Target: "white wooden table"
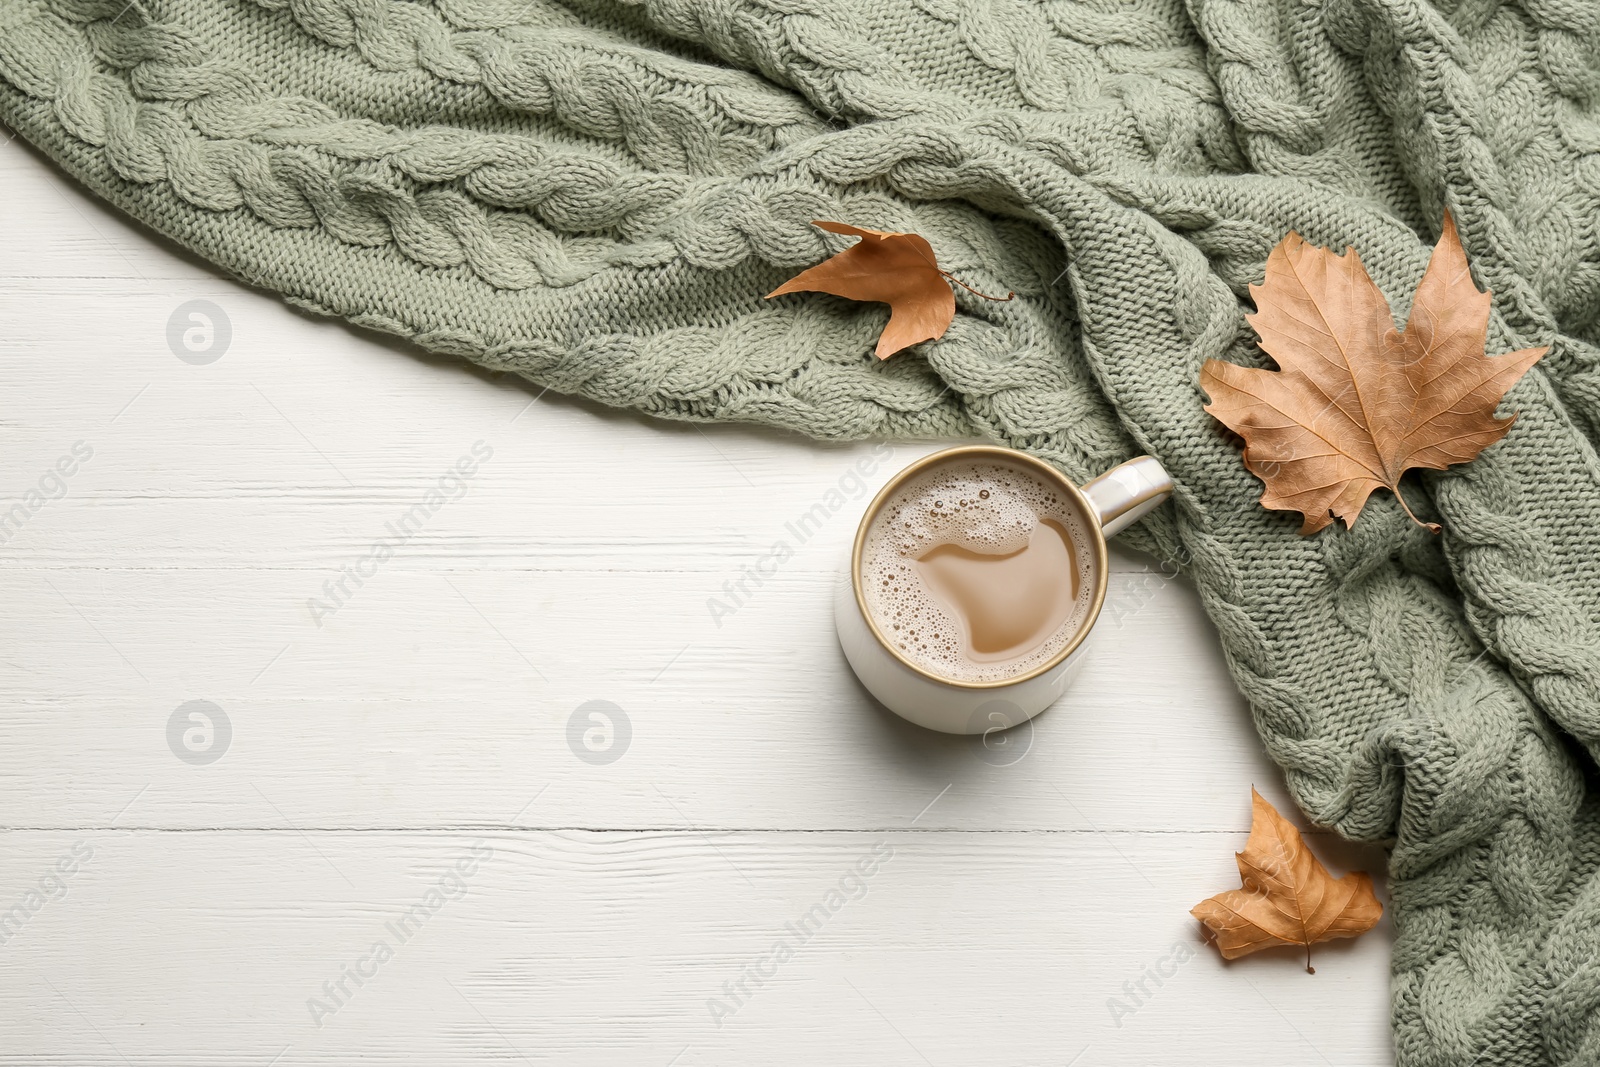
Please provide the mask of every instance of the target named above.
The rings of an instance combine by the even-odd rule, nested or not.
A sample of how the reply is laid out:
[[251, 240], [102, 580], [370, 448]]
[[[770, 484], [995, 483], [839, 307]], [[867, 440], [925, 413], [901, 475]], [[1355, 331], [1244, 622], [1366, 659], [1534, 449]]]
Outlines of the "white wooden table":
[[[851, 677], [832, 634], [828, 594], [862, 505], [855, 500], [810, 541], [795, 545], [784, 525], [842, 482], [872, 446], [831, 447], [755, 429], [672, 425], [590, 406], [302, 313], [240, 286], [97, 203], [16, 140], [0, 148], [0, 508], [14, 519], [1, 529], [0, 921], [0, 1063], [22, 1065], [599, 1064], [647, 1067], [762, 1064], [1051, 1065], [1387, 1064], [1388, 922], [1361, 940], [1317, 949], [1314, 977], [1292, 952], [1222, 964], [1187, 909], [1236, 881], [1252, 786], [1287, 805], [1191, 587], [1118, 550], [1097, 655], [1066, 702], [998, 751], [905, 725], [877, 707]], [[795, 555], [737, 605], [722, 587], [786, 537]], [[1319, 835], [1312, 842], [1335, 867], [1381, 869], [1383, 856]], [[869, 488], [935, 443], [897, 447]], [[210, 338], [190, 301], [219, 309]]]

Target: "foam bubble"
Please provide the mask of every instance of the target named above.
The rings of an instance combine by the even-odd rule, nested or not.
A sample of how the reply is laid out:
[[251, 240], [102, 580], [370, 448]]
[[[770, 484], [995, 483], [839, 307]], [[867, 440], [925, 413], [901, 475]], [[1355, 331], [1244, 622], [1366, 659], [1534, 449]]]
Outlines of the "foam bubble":
[[[1073, 500], [1029, 470], [1006, 462], [955, 460], [930, 467], [905, 482], [875, 515], [864, 541], [861, 568], [863, 598], [880, 632], [907, 660], [934, 674], [965, 682], [997, 681], [1023, 674], [1054, 658], [1080, 629], [1088, 613], [1097, 584], [1083, 519]], [[938, 545], [953, 545], [984, 555], [1007, 555], [1027, 546], [1036, 526], [1043, 520], [1053, 520], [1066, 531], [1075, 559], [1077, 598], [1073, 613], [1048, 640], [1021, 656], [1000, 662], [978, 662], [965, 651], [959, 623], [925, 586], [914, 561]]]

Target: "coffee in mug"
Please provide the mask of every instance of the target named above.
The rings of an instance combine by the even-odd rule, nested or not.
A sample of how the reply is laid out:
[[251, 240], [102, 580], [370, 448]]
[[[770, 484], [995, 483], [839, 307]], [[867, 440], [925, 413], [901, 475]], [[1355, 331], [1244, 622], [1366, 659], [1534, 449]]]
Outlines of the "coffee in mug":
[[1092, 542], [1077, 503], [1024, 465], [987, 459], [971, 459], [932, 466], [905, 480], [875, 514], [865, 533], [861, 563], [863, 600], [877, 628], [903, 657], [936, 675], [967, 682], [998, 681], [1017, 676], [1050, 661], [1083, 625], [1097, 587]]
[[1140, 517], [1169, 496], [1173, 484], [1154, 458], [1138, 457], [1079, 488], [1051, 466], [1023, 452], [992, 446], [964, 446], [925, 457], [898, 474], [873, 500], [857, 531], [849, 572], [835, 599], [835, 615], [841, 644], [855, 672], [873, 695], [903, 718], [946, 733], [984, 733], [1031, 718], [1058, 699], [1082, 662], [1081, 653], [1104, 599], [1108, 569], [1106, 537]]

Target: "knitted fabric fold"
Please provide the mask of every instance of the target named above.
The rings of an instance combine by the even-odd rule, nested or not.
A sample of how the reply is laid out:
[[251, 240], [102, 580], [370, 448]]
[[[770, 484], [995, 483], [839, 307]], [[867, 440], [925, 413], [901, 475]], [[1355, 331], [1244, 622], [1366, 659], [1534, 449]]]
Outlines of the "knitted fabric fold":
[[[1397, 1059], [1405, 1067], [1600, 1064], [1600, 810], [1593, 779], [1600, 728], [1600, 7], [1578, 0], [1137, 0], [0, 0], [0, 117], [94, 191], [228, 271], [305, 306], [606, 403], [672, 418], [764, 422], [827, 438], [981, 435], [1032, 452], [1082, 479], [1140, 451], [1158, 456], [1177, 481], [1176, 499], [1129, 534], [1193, 576], [1266, 745], [1308, 816], [1355, 839], [1389, 842], [1396, 927], [1392, 993]], [[1472, 464], [1407, 484], [1414, 505], [1444, 523], [1438, 538], [1415, 527], [1386, 493], [1371, 500], [1356, 527], [1298, 537], [1298, 517], [1264, 511], [1235, 446], [1203, 410], [1197, 371], [1207, 357], [1263, 365], [1243, 315], [1270, 248], [1291, 228], [1318, 244], [1354, 248], [1402, 318], [1448, 207], [1482, 284], [1496, 292], [1489, 351], [1550, 345], [1504, 406], [1521, 414], [1509, 435]], [[958, 317], [945, 337], [881, 364], [870, 354], [885, 310], [812, 295], [764, 302], [761, 295], [842, 245], [808, 225], [817, 217], [926, 235], [946, 266], [980, 289], [1018, 293], [1002, 305], [957, 292]]]

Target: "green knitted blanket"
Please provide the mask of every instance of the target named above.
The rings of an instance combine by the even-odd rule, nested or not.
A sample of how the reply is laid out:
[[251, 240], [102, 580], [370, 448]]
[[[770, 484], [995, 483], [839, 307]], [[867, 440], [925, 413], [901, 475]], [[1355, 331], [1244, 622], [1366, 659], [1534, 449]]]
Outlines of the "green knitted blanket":
[[[824, 437], [975, 435], [1008, 442], [1083, 478], [1140, 451], [1159, 456], [1179, 483], [1175, 501], [1133, 531], [1142, 546], [1182, 563], [1198, 585], [1266, 745], [1308, 816], [1353, 838], [1391, 842], [1394, 907], [1393, 1014], [1403, 1065], [1600, 1063], [1600, 808], [1594, 803], [1600, 732], [1600, 4], [1592, 0], [429, 0], [0, 0], [0, 117], [99, 194], [231, 272], [297, 303], [568, 391], [671, 418], [761, 421]], [[1473, 464], [1421, 480], [1410, 493], [1446, 530], [1431, 537], [1380, 494], [1352, 530], [1297, 537], [1298, 515], [1264, 512], [1235, 445], [1203, 411], [1196, 373], [1208, 356], [1261, 365], [1243, 315], [1270, 248], [1291, 227], [1319, 245], [1354, 246], [1402, 316], [1448, 206], [1482, 283], [1497, 294], [1489, 350], [1552, 346], [1505, 403], [1522, 414], [1508, 437]], [[923, 234], [964, 281], [1019, 298], [997, 305], [957, 292], [959, 316], [945, 338], [881, 364], [870, 355], [885, 309], [812, 295], [764, 302], [761, 295], [842, 245], [808, 225], [816, 217]]]

